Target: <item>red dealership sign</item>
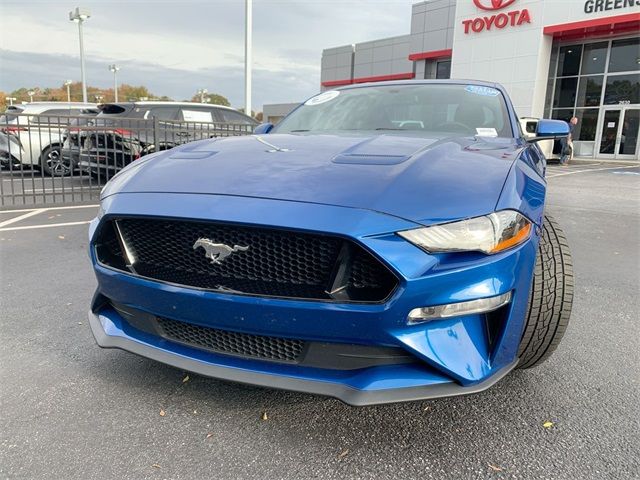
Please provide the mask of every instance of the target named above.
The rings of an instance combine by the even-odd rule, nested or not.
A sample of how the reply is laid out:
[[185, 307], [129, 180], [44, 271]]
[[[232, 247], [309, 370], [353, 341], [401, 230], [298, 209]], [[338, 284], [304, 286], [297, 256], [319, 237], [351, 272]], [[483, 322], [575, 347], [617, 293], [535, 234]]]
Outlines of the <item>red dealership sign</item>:
[[[464, 28], [464, 33], [468, 34], [472, 32], [479, 33], [485, 30], [489, 31], [493, 29], [503, 29], [507, 27], [512, 27], [519, 26], [526, 23], [531, 23], [531, 16], [529, 10], [525, 8], [526, 9], [482, 15], [484, 16], [462, 21]], [[473, 0], [474, 4], [480, 9], [488, 12], [502, 10], [515, 3], [516, 0]]]

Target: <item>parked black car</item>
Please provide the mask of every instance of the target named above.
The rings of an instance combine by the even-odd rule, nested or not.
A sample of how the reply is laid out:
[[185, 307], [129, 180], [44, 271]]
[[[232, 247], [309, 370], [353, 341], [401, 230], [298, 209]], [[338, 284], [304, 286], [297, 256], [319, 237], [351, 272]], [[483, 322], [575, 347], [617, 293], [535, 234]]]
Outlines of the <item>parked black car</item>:
[[63, 151], [63, 156], [71, 158], [77, 154], [79, 167], [95, 177], [107, 179], [134, 160], [149, 153], [169, 149], [188, 142], [221, 136], [229, 136], [250, 133], [258, 122], [252, 118], [231, 108], [223, 106], [185, 102], [159, 102], [142, 101], [105, 104], [99, 106], [100, 112], [86, 128], [79, 128], [75, 145], [70, 145], [69, 151]]
[[0, 168], [5, 169], [18, 169], [22, 167], [19, 160], [16, 156], [17, 153], [21, 151], [21, 146], [20, 141], [16, 136], [0, 131]]

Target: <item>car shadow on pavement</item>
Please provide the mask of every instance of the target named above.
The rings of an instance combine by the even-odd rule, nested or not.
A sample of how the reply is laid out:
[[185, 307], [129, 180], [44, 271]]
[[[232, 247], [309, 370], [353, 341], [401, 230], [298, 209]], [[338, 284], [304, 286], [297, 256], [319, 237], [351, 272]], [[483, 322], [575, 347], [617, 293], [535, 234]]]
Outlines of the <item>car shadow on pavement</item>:
[[[356, 407], [349, 406], [336, 399], [316, 395], [259, 387], [204, 377], [125, 352], [112, 351], [100, 358], [99, 364], [92, 367], [91, 375], [99, 375], [102, 381], [113, 385], [114, 389], [129, 395], [136, 392], [150, 402], [150, 408], [188, 412], [196, 410], [200, 415], [219, 415], [222, 410], [227, 414], [250, 415], [258, 421], [263, 413], [277, 424], [283, 435], [297, 437], [322, 431], [327, 440], [350, 435], [350, 431], [366, 431], [371, 436], [401, 435], [407, 429], [414, 431], [429, 431], [433, 441], [444, 431], [455, 434], [467, 431], [470, 435], [479, 423], [486, 422], [487, 428], [494, 428], [491, 418], [501, 417], [501, 425], [509, 425], [508, 418], [520, 424], [524, 421], [522, 410], [525, 397], [529, 406], [536, 395], [545, 395], [545, 388], [535, 387], [541, 382], [530, 372], [514, 371], [492, 388], [479, 394], [423, 401]], [[539, 417], [533, 416], [531, 424], [537, 424]], [[538, 398], [538, 405], [544, 405], [544, 398]]]

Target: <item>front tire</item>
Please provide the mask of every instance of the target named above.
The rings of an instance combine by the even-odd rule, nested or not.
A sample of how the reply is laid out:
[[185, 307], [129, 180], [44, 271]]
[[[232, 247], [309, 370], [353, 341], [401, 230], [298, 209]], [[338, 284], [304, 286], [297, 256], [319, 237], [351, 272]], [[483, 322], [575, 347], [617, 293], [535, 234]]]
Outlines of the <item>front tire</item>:
[[61, 147], [58, 145], [52, 145], [44, 149], [41, 155], [41, 166], [43, 171], [48, 175], [54, 177], [61, 177], [71, 175], [71, 164], [70, 160], [65, 160], [62, 156]]
[[537, 256], [525, 326], [518, 354], [520, 360], [518, 368], [530, 368], [538, 365], [550, 357], [558, 346], [567, 328], [572, 308], [574, 289], [573, 265], [567, 239], [555, 219], [546, 213]]

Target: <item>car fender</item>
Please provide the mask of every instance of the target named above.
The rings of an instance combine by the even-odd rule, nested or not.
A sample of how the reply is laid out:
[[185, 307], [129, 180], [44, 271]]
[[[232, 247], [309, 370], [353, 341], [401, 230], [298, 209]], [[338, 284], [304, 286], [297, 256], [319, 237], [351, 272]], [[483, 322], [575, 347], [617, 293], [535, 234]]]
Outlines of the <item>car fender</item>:
[[539, 227], [542, 227], [546, 192], [546, 181], [541, 175], [536, 167], [531, 164], [531, 160], [528, 155], [528, 151], [524, 149], [512, 166], [508, 174], [504, 185], [495, 209], [497, 211], [507, 209], [517, 210], [526, 216]]

